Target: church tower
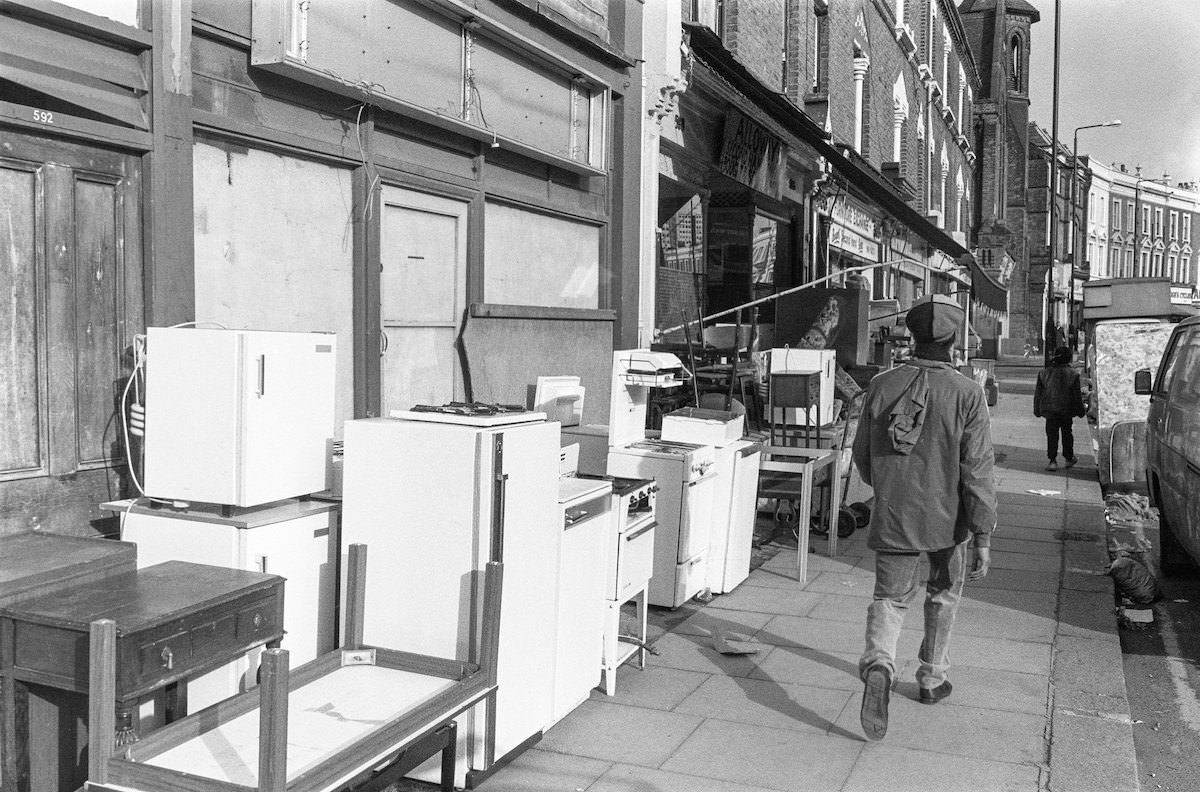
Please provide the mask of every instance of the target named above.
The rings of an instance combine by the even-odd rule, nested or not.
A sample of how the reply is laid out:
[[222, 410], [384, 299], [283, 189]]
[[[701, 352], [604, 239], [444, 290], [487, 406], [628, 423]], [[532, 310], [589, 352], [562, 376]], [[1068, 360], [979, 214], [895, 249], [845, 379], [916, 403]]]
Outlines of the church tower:
[[996, 318], [989, 327], [975, 327], [986, 342], [994, 339], [997, 354], [1020, 354], [1027, 340], [1040, 338], [1041, 299], [1039, 286], [1029, 295], [1029, 252], [1026, 240], [1029, 132], [1029, 68], [1032, 25], [1041, 19], [1038, 10], [1026, 0], [963, 0], [958, 10], [982, 77], [983, 95], [975, 100], [974, 149], [979, 159], [975, 173], [974, 223], [978, 262], [989, 275], [1009, 288], [1009, 310], [1006, 318]]

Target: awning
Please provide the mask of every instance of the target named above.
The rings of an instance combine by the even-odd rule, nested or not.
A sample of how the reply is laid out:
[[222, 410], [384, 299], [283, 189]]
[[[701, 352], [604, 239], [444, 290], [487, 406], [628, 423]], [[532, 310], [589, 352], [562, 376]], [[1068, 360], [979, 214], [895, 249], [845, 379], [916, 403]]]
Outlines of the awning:
[[978, 305], [988, 311], [998, 314], [1007, 313], [1007, 289], [995, 281], [977, 262], [973, 255], [967, 254], [972, 281], [971, 292], [972, 300]]
[[[957, 259], [970, 253], [942, 229], [932, 223], [906, 201], [892, 185], [856, 152], [848, 148], [841, 150], [830, 141], [826, 132], [809, 116], [784, 95], [765, 86], [728, 51], [719, 37], [707, 27], [696, 23], [684, 23], [685, 30], [689, 33], [692, 50], [706, 65], [778, 122], [797, 135], [824, 157], [839, 174], [876, 204], [936, 248]], [[973, 267], [979, 274], [978, 280], [989, 282], [986, 305], [993, 306], [998, 302], [992, 287], [1000, 293], [999, 310], [1006, 310], [1007, 300], [1004, 288], [987, 277], [978, 267]]]

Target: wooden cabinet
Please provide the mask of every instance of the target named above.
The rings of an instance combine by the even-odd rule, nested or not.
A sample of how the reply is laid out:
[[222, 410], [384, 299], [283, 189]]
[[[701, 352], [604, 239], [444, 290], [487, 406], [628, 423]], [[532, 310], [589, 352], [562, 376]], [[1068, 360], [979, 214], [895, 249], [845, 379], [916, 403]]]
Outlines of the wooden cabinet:
[[9, 792], [76, 790], [86, 778], [86, 740], [79, 727], [87, 718], [89, 622], [105, 617], [117, 623], [116, 680], [118, 723], [133, 728], [133, 710], [138, 698], [225, 663], [259, 645], [276, 645], [283, 634], [283, 579], [277, 576], [178, 561], [174, 561], [72, 586], [17, 602], [0, 610], [0, 682], [3, 686], [4, 791]]

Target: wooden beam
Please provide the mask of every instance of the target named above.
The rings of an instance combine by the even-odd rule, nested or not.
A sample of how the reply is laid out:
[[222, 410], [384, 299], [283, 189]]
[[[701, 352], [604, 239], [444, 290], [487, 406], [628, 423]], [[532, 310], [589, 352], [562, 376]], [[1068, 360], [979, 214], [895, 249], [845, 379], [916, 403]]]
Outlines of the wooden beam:
[[287, 781], [288, 685], [289, 652], [278, 648], [263, 651], [261, 665], [259, 729], [259, 766], [258, 770], [259, 792], [286, 792]]
[[367, 554], [366, 544], [350, 544], [346, 578], [347, 582], [347, 606], [346, 617], [345, 648], [355, 649], [363, 646], [365, 596], [365, 581]]

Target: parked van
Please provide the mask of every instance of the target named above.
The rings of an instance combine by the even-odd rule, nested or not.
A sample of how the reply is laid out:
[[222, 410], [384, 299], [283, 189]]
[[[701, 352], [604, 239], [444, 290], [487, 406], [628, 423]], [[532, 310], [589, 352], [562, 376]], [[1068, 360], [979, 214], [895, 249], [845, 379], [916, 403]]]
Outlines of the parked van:
[[1147, 486], [1152, 504], [1158, 507], [1160, 515], [1160, 567], [1165, 574], [1177, 573], [1200, 563], [1200, 315], [1185, 320], [1176, 327], [1169, 339], [1156, 372], [1146, 369], [1135, 372], [1134, 389], [1136, 393], [1150, 396], [1146, 437]]

